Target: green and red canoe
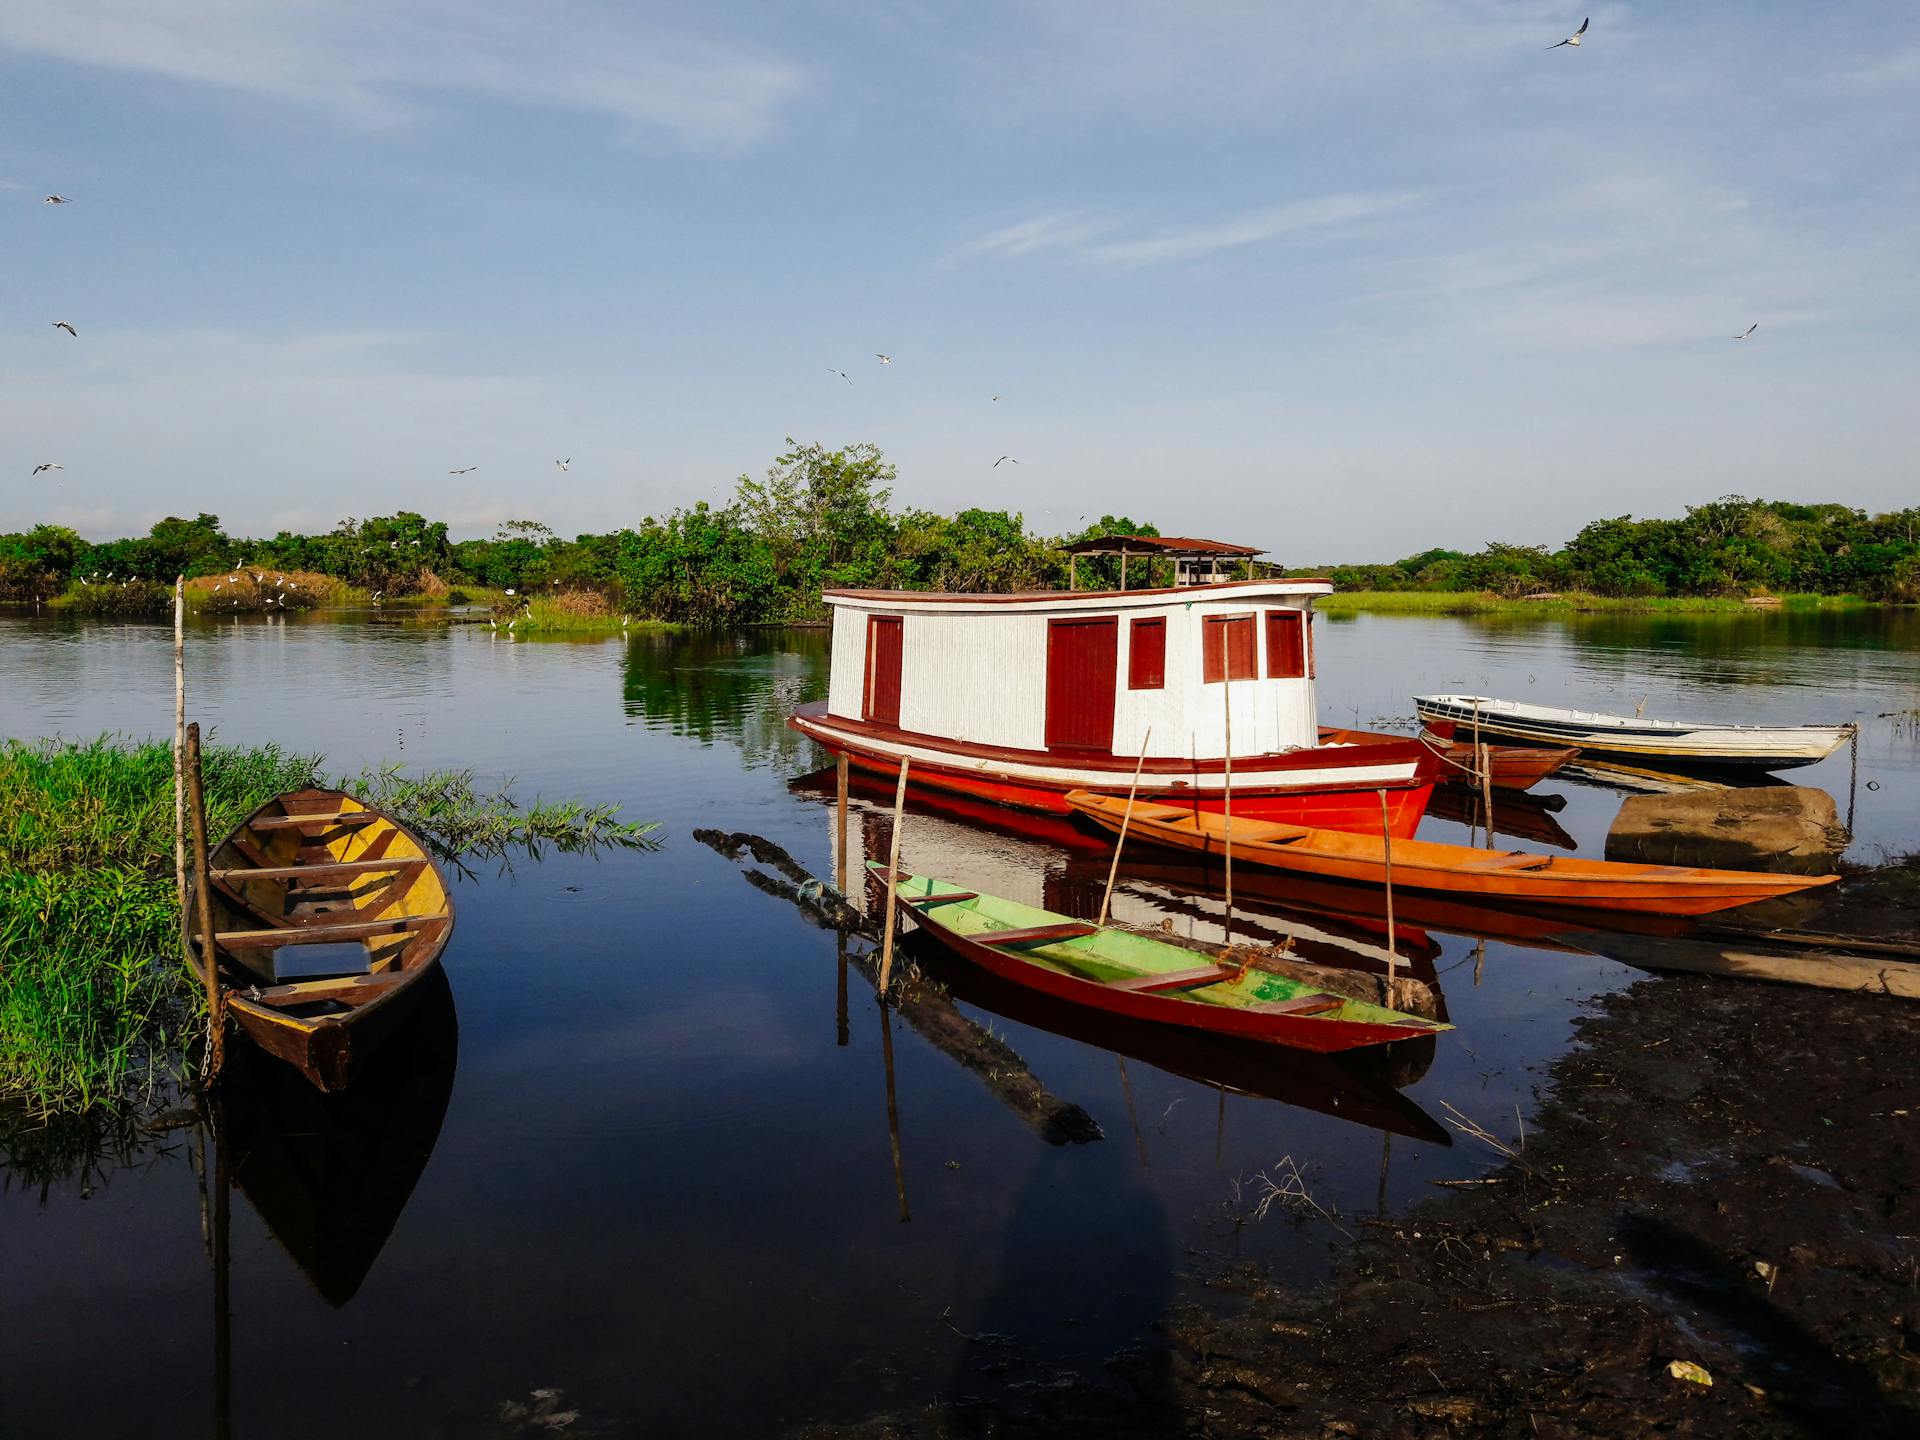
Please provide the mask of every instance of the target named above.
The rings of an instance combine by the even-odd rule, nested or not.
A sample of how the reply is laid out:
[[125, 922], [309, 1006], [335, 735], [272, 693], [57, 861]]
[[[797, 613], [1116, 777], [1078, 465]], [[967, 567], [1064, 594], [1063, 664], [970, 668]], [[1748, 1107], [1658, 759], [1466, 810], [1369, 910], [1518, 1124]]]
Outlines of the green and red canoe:
[[[1135, 1018], [1320, 1052], [1342, 1051], [1432, 1035], [1452, 1026], [1329, 993], [1274, 972], [1207, 961], [1195, 952], [1127, 930], [1099, 926], [920, 875], [898, 875], [897, 896], [928, 936], [963, 958], [1008, 981], [1094, 1009]], [[885, 866], [871, 861], [868, 867], [884, 882]]]

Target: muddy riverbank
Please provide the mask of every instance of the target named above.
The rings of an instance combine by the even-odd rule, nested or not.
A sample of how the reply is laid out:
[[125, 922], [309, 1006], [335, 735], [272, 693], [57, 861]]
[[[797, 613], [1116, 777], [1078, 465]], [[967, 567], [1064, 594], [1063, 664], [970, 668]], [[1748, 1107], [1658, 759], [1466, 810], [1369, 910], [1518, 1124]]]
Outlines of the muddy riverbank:
[[[1218, 1274], [1219, 1305], [1171, 1314], [1156, 1346], [1116, 1357], [1101, 1376], [1020, 1373], [1012, 1360], [993, 1398], [944, 1400], [923, 1411], [804, 1431], [807, 1436], [1117, 1435], [1894, 1435], [1920, 1432], [1920, 1007], [1896, 1001], [1688, 977], [1649, 979], [1600, 1003], [1581, 1026], [1581, 1044], [1552, 1068], [1541, 1112], [1522, 1140], [1511, 1117], [1472, 1117], [1488, 1127], [1486, 1176], [1436, 1193], [1397, 1222], [1338, 1218], [1352, 1236], [1333, 1281], [1304, 1291], [1255, 1270]], [[1298, 1201], [1262, 1222], [1328, 1225]], [[1711, 1385], [1673, 1377], [1672, 1361], [1701, 1366]]]

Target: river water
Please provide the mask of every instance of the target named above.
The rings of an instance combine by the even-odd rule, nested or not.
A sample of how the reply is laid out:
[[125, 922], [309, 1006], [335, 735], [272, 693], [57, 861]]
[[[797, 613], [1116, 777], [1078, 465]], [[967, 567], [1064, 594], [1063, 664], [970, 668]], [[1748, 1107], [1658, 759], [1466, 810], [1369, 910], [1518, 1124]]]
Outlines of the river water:
[[[1050, 1133], [1006, 1103], [1005, 1077], [970, 1070], [903, 1017], [883, 1013], [856, 965], [841, 1003], [840, 943], [692, 836], [702, 826], [770, 837], [818, 876], [833, 869], [831, 785], [803, 779], [824, 761], [782, 721], [826, 690], [825, 632], [510, 641], [484, 629], [375, 616], [318, 616], [201, 626], [189, 634], [190, 712], [222, 740], [320, 752], [335, 775], [373, 764], [469, 768], [524, 795], [611, 801], [664, 827], [658, 852], [519, 860], [458, 882], [447, 996], [426, 1008], [410, 1052], [338, 1114], [269, 1072], [233, 1103], [240, 1150], [203, 1156], [190, 1129], [64, 1173], [17, 1143], [0, 1197], [0, 1434], [513, 1434], [522, 1414], [572, 1410], [607, 1433], [759, 1434], [1013, 1384], [1049, 1365], [1092, 1367], [1151, 1338], [1152, 1322], [1246, 1259], [1310, 1281], [1346, 1230], [1495, 1164], [1494, 1151], [1452, 1129], [1449, 1110], [1510, 1139], [1585, 1005], [1640, 976], [1590, 933], [1496, 934], [1403, 910], [1394, 943], [1458, 1028], [1386, 1065], [1328, 1066], [1099, 1028], [954, 979], [962, 1016], [1011, 1047], [1040, 1085], [1099, 1129]], [[1920, 614], [1851, 612], [1667, 617], [1323, 618], [1322, 721], [1365, 726], [1409, 716], [1412, 693], [1463, 689], [1598, 709], [1743, 722], [1861, 722], [1857, 775], [1846, 752], [1791, 777], [1853, 801], [1856, 859], [1920, 846]], [[0, 736], [164, 735], [171, 718], [171, 645], [163, 627], [0, 618]], [[1069, 828], [915, 799], [908, 806], [903, 863], [979, 888], [1072, 909], [1096, 905], [1109, 851]], [[1305, 958], [1380, 968], [1387, 934], [1376, 912], [1252, 885], [1236, 933], [1294, 941]], [[1123, 866], [1117, 913], [1210, 939], [1223, 916], [1206, 877], [1142, 854]], [[1619, 792], [1556, 778], [1501, 820], [1526, 844], [1598, 853]], [[199, 1165], [234, 1183], [227, 1243], [231, 1333], [217, 1334]], [[880, 853], [890, 793], [856, 793], [855, 856]], [[1434, 817], [1422, 835], [1466, 840], [1465, 824]]]

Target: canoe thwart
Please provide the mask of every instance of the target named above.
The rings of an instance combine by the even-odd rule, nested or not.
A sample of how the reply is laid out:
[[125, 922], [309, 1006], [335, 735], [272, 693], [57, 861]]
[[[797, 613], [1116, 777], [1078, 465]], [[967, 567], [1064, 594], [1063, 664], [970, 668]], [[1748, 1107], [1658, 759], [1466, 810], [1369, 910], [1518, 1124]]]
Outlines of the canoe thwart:
[[1138, 993], [1151, 993], [1192, 988], [1233, 978], [1236, 972], [1216, 965], [1208, 965], [1184, 970], [1125, 977], [1105, 982], [1105, 989]]
[[979, 897], [977, 892], [960, 890], [928, 895], [901, 895], [900, 899], [915, 907], [977, 899]]
[[426, 866], [430, 862], [422, 857], [399, 857], [390, 859], [357, 860], [304, 865], [266, 866], [210, 870], [214, 879], [230, 882], [257, 879], [300, 879], [410, 870]]
[[987, 931], [971, 937], [980, 943], [997, 947], [1046, 943], [1092, 935], [1099, 933], [1099, 926], [1085, 922], [1064, 922], [1060, 923], [996, 931]]
[[380, 992], [402, 982], [406, 977], [406, 971], [384, 971], [377, 974], [313, 979], [258, 988], [245, 993], [248, 999], [270, 1005], [296, 1004], [319, 1000], [366, 996]]
[[1325, 993], [1313, 993], [1284, 1000], [1259, 1003], [1248, 1008], [1264, 1014], [1317, 1015], [1336, 1009], [1345, 1003], [1343, 997]]
[[298, 828], [321, 824], [332, 826], [369, 824], [381, 821], [382, 817], [378, 811], [358, 810], [286, 815], [255, 818], [246, 823], [254, 830], [272, 830]]
[[432, 914], [393, 917], [377, 920], [315, 924], [282, 929], [215, 932], [216, 943], [225, 948], [257, 946], [274, 947], [290, 944], [309, 944], [341, 940], [373, 937], [420, 929], [431, 923], [449, 921], [450, 912], [441, 911]]

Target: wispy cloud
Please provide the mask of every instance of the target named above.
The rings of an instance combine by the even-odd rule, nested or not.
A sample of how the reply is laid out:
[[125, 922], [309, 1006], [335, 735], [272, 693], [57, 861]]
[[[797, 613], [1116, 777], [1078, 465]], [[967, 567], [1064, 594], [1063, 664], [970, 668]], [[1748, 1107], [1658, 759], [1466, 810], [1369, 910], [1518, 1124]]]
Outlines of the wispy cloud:
[[402, 124], [433, 104], [471, 99], [603, 115], [692, 144], [727, 148], [751, 144], [769, 130], [779, 109], [802, 90], [805, 77], [796, 65], [628, 17], [623, 7], [568, 0], [545, 5], [534, 15], [434, 0], [398, 5], [341, 0], [12, 0], [0, 10], [0, 49], [88, 66], [138, 73], [328, 111], [356, 124]]
[[1412, 207], [1424, 197], [1417, 192], [1331, 194], [1285, 203], [1202, 224], [1157, 227], [1128, 234], [1119, 222], [1074, 211], [1049, 211], [988, 232], [955, 248], [942, 258], [943, 266], [977, 258], [1011, 260], [1048, 252], [1079, 262], [1109, 269], [1130, 269], [1196, 260], [1216, 253], [1292, 238], [1338, 231]]

